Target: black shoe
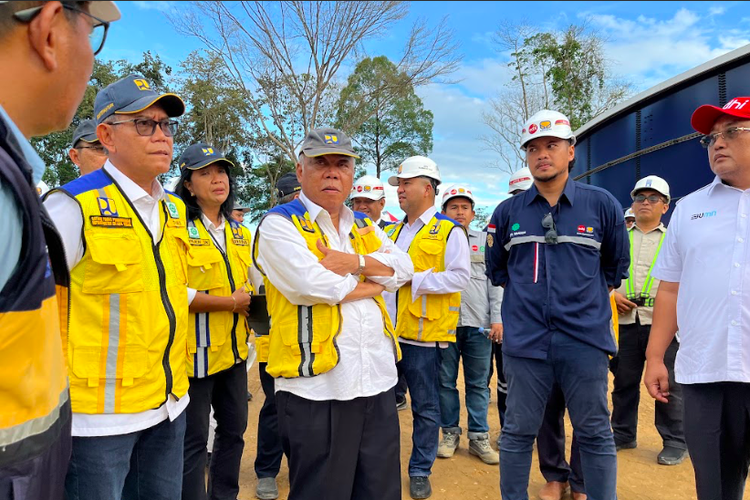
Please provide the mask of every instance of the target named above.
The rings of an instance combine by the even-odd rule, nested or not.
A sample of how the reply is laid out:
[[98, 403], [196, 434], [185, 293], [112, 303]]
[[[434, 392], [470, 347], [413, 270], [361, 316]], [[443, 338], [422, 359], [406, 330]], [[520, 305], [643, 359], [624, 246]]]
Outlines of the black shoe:
[[410, 478], [410, 496], [414, 499], [425, 499], [430, 497], [432, 493], [430, 482], [428, 477], [415, 476]]
[[684, 461], [688, 454], [687, 450], [673, 447], [669, 446], [665, 446], [662, 451], [658, 455], [657, 462], [662, 465], [677, 465]]
[[397, 398], [396, 407], [398, 411], [403, 410], [407, 408], [407, 403], [405, 395], [404, 397], [400, 398], [402, 399]]
[[247, 401], [252, 401], [253, 397], [253, 396], [250, 391], [247, 391]]
[[618, 451], [628, 449], [634, 449], [638, 446], [636, 441], [630, 441], [632, 442], [624, 443], [615, 443], [616, 445], [616, 451]]

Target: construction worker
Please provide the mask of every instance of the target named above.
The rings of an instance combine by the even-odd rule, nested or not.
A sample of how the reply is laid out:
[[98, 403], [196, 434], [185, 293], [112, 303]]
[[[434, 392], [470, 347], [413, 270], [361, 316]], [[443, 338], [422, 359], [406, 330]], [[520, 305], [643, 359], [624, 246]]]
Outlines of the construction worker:
[[632, 208], [629, 207], [625, 210], [624, 219], [625, 217], [626, 227], [629, 231], [632, 228], [636, 221], [636, 218]]
[[[263, 310], [258, 310], [259, 318], [255, 318], [251, 315], [248, 319], [254, 323], [253, 329], [255, 334], [255, 345], [258, 358], [259, 376], [264, 396], [264, 401], [258, 417], [257, 446], [254, 467], [257, 479], [256, 496], [262, 500], [275, 500], [279, 495], [276, 478], [280, 470], [282, 458], [284, 452], [278, 430], [278, 420], [275, 400], [274, 379], [267, 371], [270, 325], [268, 319], [266, 306], [266, 315]], [[301, 193], [301, 186], [295, 173], [288, 173], [281, 177], [276, 183], [277, 197], [277, 205], [282, 205], [298, 199]], [[253, 267], [253, 282], [265, 300], [266, 292], [262, 277], [257, 276], [257, 269]]]
[[383, 184], [377, 177], [366, 175], [357, 180], [353, 186], [351, 195], [352, 207], [353, 211], [364, 213], [380, 227], [383, 228], [390, 223], [382, 220], [381, 215], [385, 205], [386, 199]]
[[432, 492], [429, 477], [437, 453], [440, 423], [439, 373], [440, 357], [438, 350], [455, 341], [461, 302], [460, 292], [466, 289], [470, 281], [469, 246], [465, 229], [461, 225], [438, 212], [435, 206], [435, 199], [440, 182], [440, 173], [436, 162], [422, 156], [414, 156], [402, 161], [397, 174], [388, 178], [389, 185], [398, 186], [399, 205], [406, 215], [402, 222], [389, 227], [388, 235], [402, 251], [408, 252], [414, 265], [414, 278], [396, 293], [385, 294], [389, 313], [394, 322], [403, 354], [399, 369], [405, 376], [411, 397], [411, 407], [414, 420], [412, 438], [413, 447], [408, 469], [411, 497], [417, 499], [428, 498]]
[[[457, 184], [444, 193], [442, 199], [442, 213], [466, 228], [469, 239], [471, 268], [471, 279], [467, 287], [461, 294], [461, 306], [455, 342], [449, 343], [447, 348], [438, 350], [441, 354], [440, 381], [440, 410], [443, 438], [438, 447], [437, 456], [441, 458], [451, 458], [458, 446], [462, 429], [459, 424], [460, 401], [456, 384], [459, 368], [459, 358], [463, 358], [463, 372], [466, 389], [465, 396], [468, 421], [469, 454], [479, 457], [484, 463], [495, 465], [499, 463], [499, 455], [490, 445], [487, 418], [489, 399], [486, 382], [490, 372], [492, 349], [492, 342], [489, 337], [502, 336], [502, 321], [500, 315], [503, 288], [491, 286], [486, 278], [484, 256], [487, 233], [473, 230], [468, 227], [475, 217], [475, 199], [469, 187]], [[487, 333], [479, 331], [486, 328]]]
[[238, 223], [243, 224], [245, 215], [250, 211], [250, 208], [242, 205], [236, 202], [231, 213], [231, 218]]
[[271, 325], [266, 372], [275, 378], [278, 423], [284, 451], [288, 458], [290, 481], [289, 499], [400, 499], [399, 426], [393, 390], [396, 380], [396, 363], [401, 353], [381, 295], [384, 288], [394, 291], [412, 278], [413, 270], [409, 256], [397, 248], [368, 217], [351, 211], [345, 204], [353, 184], [355, 154], [349, 138], [339, 130], [326, 128], [310, 130], [303, 141], [296, 172], [303, 190], [298, 199], [270, 210], [261, 220], [255, 236], [254, 261], [263, 274]]
[[[182, 490], [182, 500], [203, 500], [207, 498], [236, 498], [239, 493], [239, 473], [244, 444], [243, 435], [247, 426], [247, 363], [249, 330], [245, 321], [253, 289], [247, 272], [251, 264], [251, 232], [231, 217], [235, 202], [235, 184], [229, 169], [234, 166], [217, 147], [204, 143], [196, 143], [186, 148], [178, 161], [181, 174], [176, 193], [186, 204], [190, 257], [188, 261], [188, 300], [189, 304], [187, 373], [190, 378], [189, 394], [191, 402], [187, 409]], [[209, 490], [207, 495], [205, 476], [209, 420], [212, 407], [217, 425], [208, 476]]]
[[555, 383], [561, 388], [579, 444], [583, 474], [587, 493], [595, 500], [614, 500], [616, 496], [616, 454], [608, 412], [608, 355], [615, 353], [616, 347], [612, 333], [609, 288], [617, 288], [627, 272], [628, 248], [622, 208], [612, 195], [600, 188], [578, 183], [569, 178], [575, 156], [575, 137], [566, 116], [554, 111], [542, 110], [526, 121], [520, 142], [535, 183], [529, 190], [500, 204], [496, 209], [489, 224], [486, 259], [488, 275], [494, 285], [505, 286], [502, 313], [504, 327], [503, 361], [508, 387], [507, 411], [500, 442], [500, 486], [503, 500], [526, 500], [533, 444], [543, 420], [543, 411]]
[[743, 498], [750, 454], [748, 413], [750, 409], [750, 351], [747, 306], [750, 302], [750, 287], [748, 283], [748, 208], [747, 197], [750, 181], [750, 96], [732, 98], [723, 108], [710, 105], [700, 106], [691, 117], [692, 128], [702, 134], [701, 143], [707, 150], [709, 165], [716, 178], [710, 184], [682, 198], [675, 208], [655, 266], [651, 275], [660, 280], [646, 355], [647, 361], [644, 382], [651, 396], [664, 404], [673, 398], [672, 378], [666, 359], [678, 328], [680, 344], [675, 363], [675, 379], [682, 387], [684, 402], [684, 434], [694, 470], [698, 500]]
[[143, 76], [130, 74], [98, 92], [94, 104], [98, 137], [110, 154], [103, 167], [48, 193], [44, 202], [62, 237], [71, 278], [70, 293], [63, 305], [63, 342], [67, 347], [72, 410], [73, 453], [66, 483], [67, 498], [150, 498], [179, 499], [182, 483], [185, 410], [189, 402], [186, 360], [188, 312], [187, 287], [188, 236], [185, 204], [176, 196], [164, 191], [156, 176], [169, 172], [177, 123], [173, 118], [184, 114], [184, 102], [174, 94], [157, 94]]
[[101, 144], [96, 134], [96, 121], [91, 119], [81, 121], [74, 131], [71, 146], [68, 152], [69, 157], [73, 163], [77, 166], [81, 175], [85, 175], [102, 167], [107, 158], [106, 150]]
[[[636, 448], [640, 387], [653, 313], [654, 300], [660, 281], [652, 277], [652, 271], [661, 249], [667, 231], [660, 218], [669, 210], [670, 196], [669, 184], [663, 179], [653, 174], [639, 180], [631, 193], [636, 220], [635, 225], [629, 229], [630, 253], [629, 278], [614, 292], [619, 314], [620, 335], [618, 352], [612, 363], [614, 377], [612, 421], [615, 443], [618, 450]], [[669, 403], [655, 402], [655, 425], [663, 441], [663, 448], [657, 457], [657, 463], [664, 465], [675, 465], [681, 463], [687, 455], [683, 426], [682, 389], [674, 380], [674, 364], [679, 345], [675, 337], [664, 355], [670, 378], [670, 394]]]
[[65, 478], [71, 453], [71, 410], [55, 285], [63, 292], [69, 284], [69, 275], [64, 260], [63, 244], [50, 218], [40, 204], [37, 188], [46, 166], [28, 140], [34, 136], [42, 136], [68, 127], [83, 96], [96, 54], [103, 47], [103, 38], [96, 39], [121, 15], [113, 2], [84, 2], [66, 3], [52, 2], [0, 2], [0, 62], [7, 76], [0, 81], [0, 228], [3, 236], [0, 245], [0, 499], [56, 500], [63, 497]]

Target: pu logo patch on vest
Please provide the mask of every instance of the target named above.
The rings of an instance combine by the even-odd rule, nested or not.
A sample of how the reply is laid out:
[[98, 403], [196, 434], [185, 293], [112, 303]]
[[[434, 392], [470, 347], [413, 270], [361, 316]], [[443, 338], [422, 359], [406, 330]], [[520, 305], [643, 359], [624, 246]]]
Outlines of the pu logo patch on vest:
[[233, 240], [233, 244], [237, 246], [249, 246], [249, 240], [245, 239], [241, 228], [232, 226]]
[[146, 80], [142, 79], [135, 79], [134, 82], [138, 89], [142, 91], [150, 90], [150, 86], [148, 82]]
[[90, 222], [92, 226], [118, 228], [133, 228], [131, 218], [119, 217], [114, 200], [103, 197], [98, 197], [97, 200], [99, 210], [101, 215], [97, 216], [94, 215], [90, 216]]
[[311, 224], [307, 219], [301, 218], [299, 220], [300, 225], [303, 230], [307, 232], [314, 233], [315, 231]]
[[324, 138], [324, 143], [327, 144], [337, 144], [338, 142], [338, 137], [335, 135], [325, 135]]

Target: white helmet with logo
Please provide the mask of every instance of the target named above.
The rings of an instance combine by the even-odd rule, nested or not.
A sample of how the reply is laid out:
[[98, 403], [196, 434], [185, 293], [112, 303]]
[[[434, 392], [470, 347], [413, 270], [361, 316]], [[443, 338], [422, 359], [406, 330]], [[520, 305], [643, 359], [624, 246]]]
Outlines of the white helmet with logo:
[[441, 181], [440, 173], [437, 164], [432, 160], [423, 156], [412, 156], [403, 161], [398, 168], [398, 172], [396, 176], [391, 176], [388, 180], [389, 184], [393, 186], [398, 186], [398, 179], [401, 178], [405, 179], [423, 176], [434, 179], [440, 183]]
[[649, 189], [656, 191], [666, 197], [668, 203], [671, 201], [669, 185], [664, 179], [655, 175], [650, 175], [641, 179], [636, 183], [634, 188], [631, 192], [631, 198], [634, 199], [638, 190]]
[[382, 182], [377, 177], [366, 175], [356, 181], [353, 186], [350, 198], [367, 198], [373, 200], [379, 200], [384, 198], [385, 196], [384, 188]]
[[39, 182], [36, 187], [37, 187], [37, 192], [40, 197], [47, 193], [50, 189], [48, 185], [43, 181], [39, 181]]
[[633, 208], [629, 208], [625, 211], [624, 216], [625, 219], [630, 218], [635, 218], [635, 215], [632, 209]]
[[512, 174], [509, 180], [509, 193], [512, 194], [517, 191], [525, 191], [529, 189], [533, 184], [533, 179], [529, 168], [525, 167]]
[[442, 204], [443, 208], [450, 199], [458, 197], [463, 197], [468, 199], [471, 201], [472, 209], [475, 205], [475, 199], [471, 190], [467, 186], [463, 185], [455, 185], [449, 190], [444, 193], [441, 206]]
[[528, 119], [523, 128], [521, 138], [521, 149], [525, 150], [528, 142], [539, 137], [554, 137], [571, 141], [571, 144], [575, 144], [576, 140], [567, 117], [561, 113], [550, 110], [540, 110]]

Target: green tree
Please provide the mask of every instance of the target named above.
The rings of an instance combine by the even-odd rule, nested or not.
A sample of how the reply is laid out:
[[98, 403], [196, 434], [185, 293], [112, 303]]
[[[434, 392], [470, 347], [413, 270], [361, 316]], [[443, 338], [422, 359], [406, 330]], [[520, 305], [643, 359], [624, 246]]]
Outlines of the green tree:
[[359, 62], [340, 95], [337, 116], [338, 126], [352, 135], [361, 158], [357, 163], [370, 163], [375, 166], [376, 176], [380, 177], [381, 171], [393, 169], [405, 158], [416, 155], [428, 155], [432, 149], [433, 113], [424, 109], [422, 101], [416, 94], [406, 74], [398, 70], [397, 66], [384, 56], [367, 58]]
[[277, 204], [277, 199], [275, 186], [279, 178], [289, 172], [295, 171], [296, 164], [290, 161], [285, 153], [278, 148], [270, 141], [265, 141], [262, 147], [269, 150], [269, 154], [261, 155], [264, 160], [249, 167], [248, 180], [238, 191], [241, 198], [248, 201], [248, 206], [251, 208], [249, 222], [253, 223], [258, 222], [263, 215], [271, 208]]
[[143, 60], [135, 65], [125, 60], [111, 61], [103, 61], [95, 60], [91, 77], [83, 98], [70, 126], [65, 130], [53, 133], [43, 137], [33, 138], [31, 142], [47, 167], [42, 179], [51, 187], [57, 187], [75, 179], [80, 175], [78, 169], [70, 160], [68, 156], [74, 130], [81, 121], [93, 117], [94, 101], [98, 91], [128, 74], [135, 73], [143, 75], [157, 91], [167, 90], [167, 80], [172, 71], [171, 67], [167, 66], [158, 55], [153, 56], [149, 50], [143, 54]]

